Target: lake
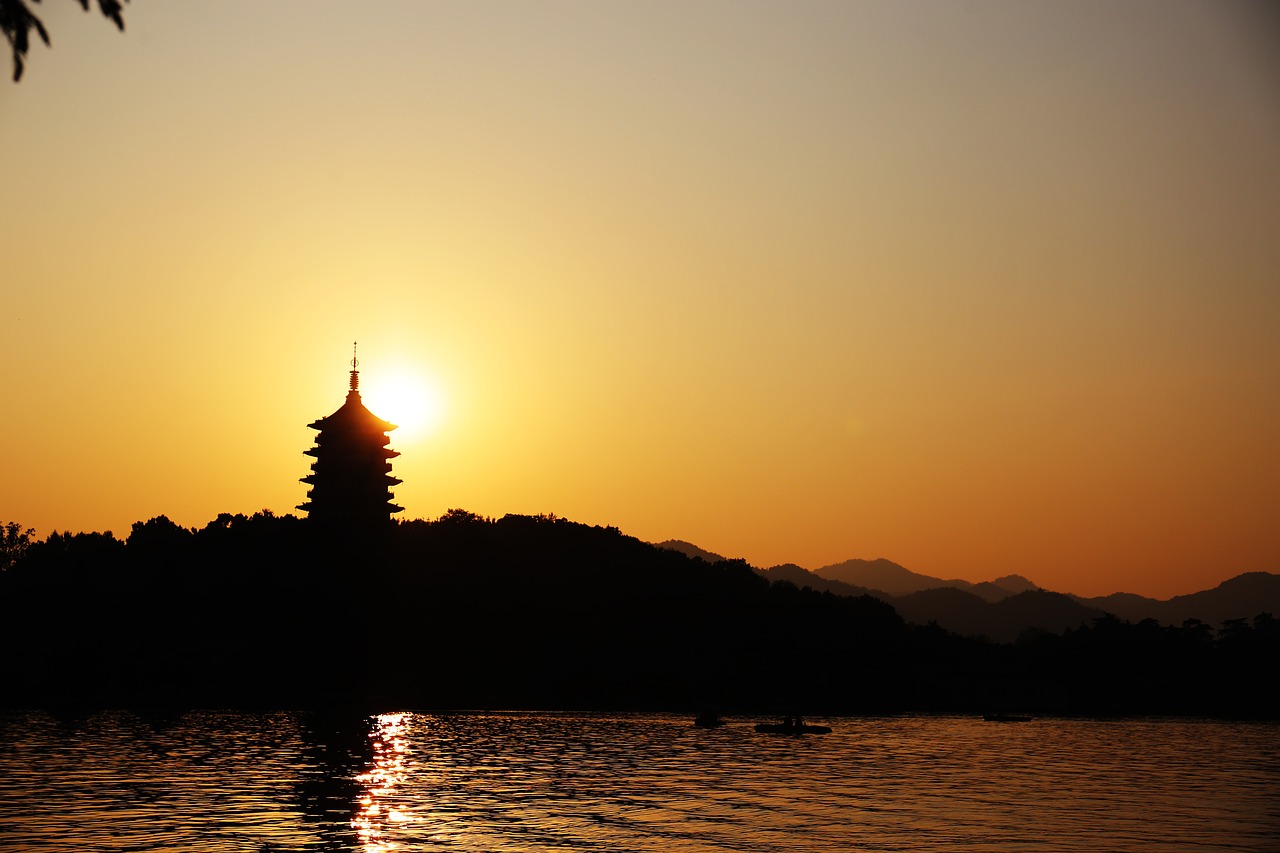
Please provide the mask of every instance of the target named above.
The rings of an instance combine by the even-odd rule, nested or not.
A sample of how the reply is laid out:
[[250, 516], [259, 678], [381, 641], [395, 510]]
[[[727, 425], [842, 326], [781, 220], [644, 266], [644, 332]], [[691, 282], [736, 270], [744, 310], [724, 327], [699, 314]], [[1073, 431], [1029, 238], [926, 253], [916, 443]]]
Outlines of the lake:
[[368, 718], [201, 712], [161, 718], [114, 713], [67, 719], [39, 713], [0, 715], [0, 850], [33, 852], [144, 851], [566, 851], [998, 851], [1280, 851], [1280, 724], [1171, 719], [1108, 720], [1042, 719], [1019, 723], [990, 723], [968, 717], [810, 718], [833, 729], [826, 735], [785, 736], [756, 733], [753, 719], [729, 717], [719, 729], [698, 729], [683, 715], [467, 714], [397, 713]]

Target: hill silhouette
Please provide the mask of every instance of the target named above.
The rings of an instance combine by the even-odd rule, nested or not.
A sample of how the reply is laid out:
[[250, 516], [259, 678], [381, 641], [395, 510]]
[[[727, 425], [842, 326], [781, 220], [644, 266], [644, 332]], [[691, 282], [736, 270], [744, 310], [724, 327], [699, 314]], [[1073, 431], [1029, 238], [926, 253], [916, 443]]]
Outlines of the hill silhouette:
[[914, 572], [884, 558], [871, 561], [856, 559], [816, 569], [813, 574], [826, 579], [837, 580], [854, 586], [878, 590], [890, 596], [903, 596], [932, 589], [949, 588], [970, 592], [987, 601], [994, 602], [1018, 593], [1038, 589], [1034, 583], [1018, 575], [1008, 575], [992, 581], [977, 584], [958, 579], [945, 580]]
[[944, 587], [921, 591], [892, 599], [893, 606], [907, 621], [919, 623], [934, 622], [961, 635], [982, 637], [998, 642], [1013, 642], [1026, 631], [1036, 629], [1058, 633], [1070, 628], [1077, 628], [1105, 615], [1104, 611], [1087, 607], [1064, 595], [1040, 590], [1029, 590], [992, 603], [964, 590]]
[[[1008, 575], [980, 583], [939, 578], [914, 572], [884, 558], [873, 560], [850, 560], [812, 571], [791, 563], [755, 571], [767, 578], [838, 595], [869, 595], [892, 605], [909, 623], [935, 624], [960, 634], [1010, 643], [1027, 630], [1062, 631], [1108, 614], [1136, 623], [1150, 618], [1164, 625], [1179, 625], [1193, 619], [1216, 626], [1233, 619], [1249, 619], [1260, 613], [1280, 613], [1280, 575], [1262, 572], [1244, 573], [1208, 590], [1180, 596], [1164, 601], [1128, 593], [1094, 597], [1046, 591], [1021, 575]], [[708, 554], [690, 543], [662, 543], [688, 554]]]
[[1261, 572], [1249, 572], [1229, 579], [1211, 589], [1161, 600], [1125, 593], [1120, 593], [1098, 598], [1075, 598], [1082, 603], [1133, 621], [1153, 619], [1165, 624], [1179, 624], [1190, 619], [1197, 619], [1215, 625], [1233, 619], [1247, 619], [1259, 612], [1280, 613], [1280, 574]]
[[1029, 608], [1064, 630], [1024, 631], [1013, 644], [962, 636], [937, 624], [914, 625], [883, 600], [804, 588], [788, 579], [770, 581], [741, 560], [711, 560], [644, 543], [613, 528], [582, 525], [552, 516], [483, 517], [455, 509], [436, 520], [390, 524], [382, 534], [350, 537], [292, 516], [222, 514], [203, 528], [182, 528], [162, 516], [135, 525], [123, 541], [107, 533], [53, 534], [25, 549], [0, 576], [0, 681], [9, 707], [466, 708], [627, 710], [719, 708], [736, 712], [879, 713], [898, 711], [972, 711], [1008, 706], [1041, 713], [1208, 713], [1259, 716], [1280, 715], [1274, 680], [1262, 675], [1280, 650], [1280, 624], [1266, 613], [1215, 628], [1202, 622], [1173, 627], [1101, 616], [1073, 628], [1080, 604], [1055, 594], [1029, 589], [994, 604], [956, 589], [919, 591], [914, 601], [938, 600], [996, 618]]
[[689, 557], [701, 559], [709, 563], [723, 562], [727, 559], [723, 556], [703, 549], [691, 543], [680, 540], [668, 540], [657, 544], [657, 547], [682, 553]]
[[837, 595], [856, 596], [867, 595], [889, 601], [893, 598], [878, 590], [849, 584], [842, 581], [824, 578], [793, 564], [784, 564], [765, 570], [759, 570], [760, 575], [772, 581], [786, 581], [802, 588], [810, 588], [822, 592], [830, 592]]

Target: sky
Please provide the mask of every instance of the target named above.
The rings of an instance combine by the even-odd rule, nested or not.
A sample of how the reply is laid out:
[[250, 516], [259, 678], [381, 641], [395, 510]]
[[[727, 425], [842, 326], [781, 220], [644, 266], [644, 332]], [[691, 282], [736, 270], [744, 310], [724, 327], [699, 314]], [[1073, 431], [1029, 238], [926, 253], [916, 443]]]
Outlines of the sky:
[[1176, 0], [653, 2], [307, 2], [128, 3], [125, 32], [68, 0], [39, 4], [53, 47], [33, 46], [22, 81], [0, 83], [0, 285], [7, 392], [0, 427], [0, 520], [49, 531], [128, 530], [156, 514], [198, 528], [222, 512], [291, 511], [305, 499], [312, 422], [342, 405], [356, 340], [366, 404], [402, 427], [392, 434], [402, 518], [434, 518], [455, 507], [486, 515], [550, 513], [657, 542], [674, 538], [763, 567], [790, 562], [812, 569], [854, 558], [887, 558], [923, 574], [978, 581], [1018, 572], [1046, 588], [1095, 596], [1123, 590], [1163, 598], [1207, 588], [1244, 571], [1280, 571], [1280, 12], [1267, 3]]

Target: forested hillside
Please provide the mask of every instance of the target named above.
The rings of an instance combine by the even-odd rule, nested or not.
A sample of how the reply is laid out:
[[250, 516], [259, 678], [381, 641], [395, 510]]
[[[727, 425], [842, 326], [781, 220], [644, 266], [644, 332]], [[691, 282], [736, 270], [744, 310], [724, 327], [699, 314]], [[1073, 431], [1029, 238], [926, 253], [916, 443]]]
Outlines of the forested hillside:
[[613, 528], [592, 527], [549, 516], [491, 519], [455, 510], [436, 520], [392, 524], [382, 535], [354, 537], [326, 532], [294, 517], [223, 515], [201, 529], [184, 529], [161, 517], [135, 525], [125, 540], [104, 533], [56, 534], [32, 544], [0, 576], [0, 680], [9, 706], [71, 706], [638, 709], [869, 713], [1006, 708], [1055, 713], [1139, 712], [1276, 715], [1277, 703], [1270, 668], [1280, 650], [1280, 629], [1270, 616], [1216, 630], [1200, 624], [1178, 628], [1106, 618], [1078, 631], [1029, 633], [1018, 644], [995, 644], [905, 622], [891, 606], [874, 598], [840, 596], [766, 580], [741, 561], [710, 562], [641, 542]]

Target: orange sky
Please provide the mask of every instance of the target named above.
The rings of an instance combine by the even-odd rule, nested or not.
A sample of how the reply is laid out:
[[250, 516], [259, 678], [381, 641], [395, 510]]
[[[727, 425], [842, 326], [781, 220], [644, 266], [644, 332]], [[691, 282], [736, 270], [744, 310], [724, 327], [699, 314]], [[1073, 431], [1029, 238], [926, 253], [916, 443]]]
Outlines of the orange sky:
[[40, 4], [54, 47], [34, 46], [23, 82], [0, 84], [4, 353], [9, 385], [0, 431], [0, 519], [50, 529], [127, 531], [131, 522], [160, 514], [201, 526], [220, 512], [289, 511], [304, 498], [312, 422], [342, 404], [351, 341], [359, 339], [365, 388], [406, 375], [436, 402], [433, 426], [393, 434], [404, 517], [434, 517], [455, 506], [488, 515], [549, 512], [656, 541], [674, 537], [763, 566], [885, 556], [921, 573], [979, 581], [1016, 571], [1049, 588], [1094, 595], [1124, 590], [1163, 597], [1205, 588], [1246, 570], [1280, 571], [1280, 17], [1268, 3], [1202, 2], [455, 2], [128, 4], [126, 34], [68, 0]]

